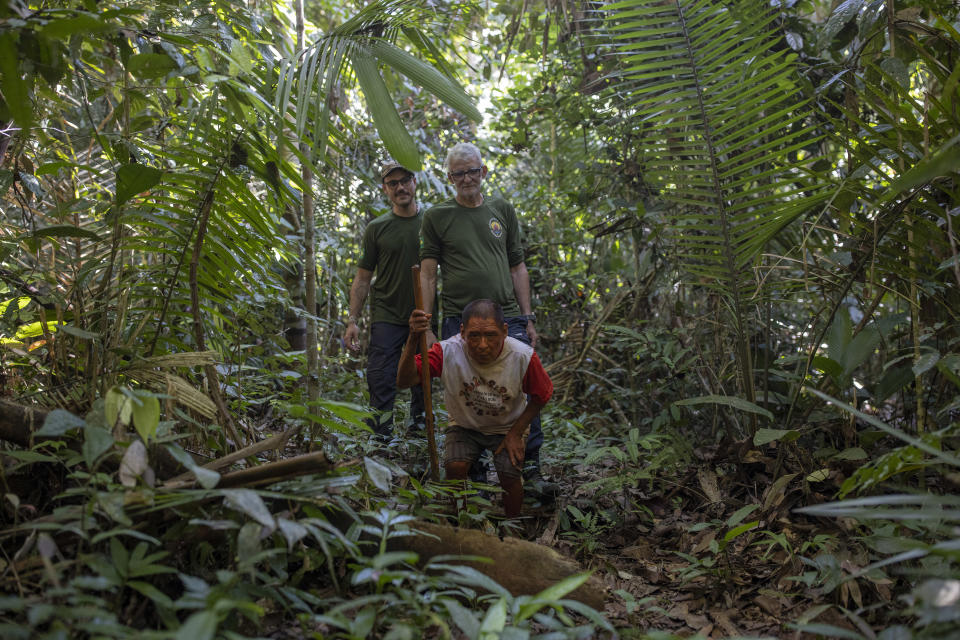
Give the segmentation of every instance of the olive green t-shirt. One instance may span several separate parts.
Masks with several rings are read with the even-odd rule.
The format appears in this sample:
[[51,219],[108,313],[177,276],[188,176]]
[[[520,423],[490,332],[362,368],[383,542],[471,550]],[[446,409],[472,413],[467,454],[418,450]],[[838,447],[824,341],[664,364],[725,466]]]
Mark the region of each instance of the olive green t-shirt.
[[363,236],[361,257],[359,264],[360,268],[375,272],[375,279],[371,287],[371,322],[383,322],[405,326],[415,306],[411,267],[418,264],[419,233],[423,215],[419,210],[416,216],[402,218],[391,211],[378,217],[368,224]]
[[516,316],[520,314],[509,269],[524,260],[518,220],[513,206],[500,197],[486,197],[482,205],[475,208],[465,208],[452,199],[432,207],[426,212],[421,229],[420,259],[435,258],[440,266],[442,312],[446,316],[459,315],[465,305],[476,299],[487,298],[500,304],[506,316]]

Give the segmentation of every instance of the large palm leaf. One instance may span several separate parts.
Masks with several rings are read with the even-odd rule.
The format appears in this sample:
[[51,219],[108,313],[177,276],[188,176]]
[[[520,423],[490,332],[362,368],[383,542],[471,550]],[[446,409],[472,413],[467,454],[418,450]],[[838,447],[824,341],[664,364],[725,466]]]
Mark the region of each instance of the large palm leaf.
[[[432,58],[439,56],[430,39],[431,28],[438,32],[449,29],[451,21],[457,18],[455,14],[440,15],[441,5],[430,6],[421,0],[380,0],[370,4],[349,20],[317,38],[313,44],[289,57],[282,68],[275,98],[277,113],[285,114],[292,108],[295,112],[295,133],[301,138],[311,131],[316,158],[323,159],[331,136],[336,134],[328,127],[332,107],[330,98],[348,61],[364,94],[369,112],[387,151],[401,164],[417,171],[421,165],[419,149],[403,124],[378,68],[381,63],[404,75],[474,121],[479,121],[481,117],[472,100],[452,78],[393,44],[399,31]],[[468,5],[459,5],[449,10],[464,10]],[[282,128],[288,123],[283,119],[277,123]]]
[[695,281],[721,294],[728,309],[743,395],[751,401],[754,396],[749,347],[750,324],[749,301],[755,292],[753,266],[764,245],[784,227],[815,205],[820,196],[804,182],[803,162],[796,162],[817,139],[806,123],[807,107],[793,82],[792,56],[778,45],[773,13],[765,15],[756,2],[719,3],[712,0],[626,0],[610,5],[609,27],[620,52],[619,66],[613,77],[617,96],[636,122],[638,144],[635,151],[644,179],[676,210],[672,227],[683,266]]

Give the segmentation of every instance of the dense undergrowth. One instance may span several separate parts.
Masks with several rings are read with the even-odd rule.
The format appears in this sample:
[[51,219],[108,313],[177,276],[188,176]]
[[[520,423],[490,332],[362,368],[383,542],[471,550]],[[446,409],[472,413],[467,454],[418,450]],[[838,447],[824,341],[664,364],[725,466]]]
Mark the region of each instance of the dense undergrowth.
[[[779,637],[793,628],[830,637],[949,638],[959,627],[951,589],[957,584],[956,456],[949,428],[918,440],[863,413],[857,418],[875,426],[870,462],[831,447],[825,431],[791,439],[710,442],[703,437],[703,414],[675,407],[659,426],[622,430],[615,412],[593,402],[548,411],[545,468],[564,488],[556,505],[527,504],[521,521],[502,522],[496,494],[428,481],[424,434],[398,428],[390,444],[377,443],[361,425],[365,413],[350,401],[362,394],[350,371],[340,372],[341,398],[297,421],[283,401],[241,403],[266,434],[302,424],[286,445],[286,456],[321,447],[335,464],[325,471],[252,488],[213,488],[218,472],[198,473],[199,485],[165,488],[154,472],[162,466],[158,449],[194,468],[194,441],[175,434],[173,421],[158,422],[133,407],[150,405],[151,394],[118,389],[81,418],[64,411],[52,412],[28,449],[4,451],[2,632],[8,638],[105,637],[391,637],[663,637],[701,632],[704,637]],[[417,534],[415,521],[440,521],[532,539],[575,557],[601,577],[609,593],[602,612],[564,597],[587,576],[574,576],[536,596],[514,596],[457,557],[435,557],[418,566],[416,554],[391,545],[398,538]],[[831,503],[836,494],[853,494],[885,486],[878,497]],[[318,422],[327,425],[319,441],[306,436]],[[453,499],[468,496],[467,508],[457,516]]]

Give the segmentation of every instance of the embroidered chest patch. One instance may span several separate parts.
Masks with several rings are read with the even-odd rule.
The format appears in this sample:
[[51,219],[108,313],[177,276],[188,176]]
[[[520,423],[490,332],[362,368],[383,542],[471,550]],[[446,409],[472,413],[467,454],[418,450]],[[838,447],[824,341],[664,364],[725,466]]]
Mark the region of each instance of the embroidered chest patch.
[[506,404],[511,398],[506,387],[500,385],[494,380],[485,380],[475,375],[470,382],[464,382],[459,395],[463,396],[465,400],[465,406],[472,410],[477,416],[498,416],[504,414],[507,409]]
[[501,223],[495,218],[491,218],[488,224],[491,234],[496,238],[500,238],[503,233],[503,228]]

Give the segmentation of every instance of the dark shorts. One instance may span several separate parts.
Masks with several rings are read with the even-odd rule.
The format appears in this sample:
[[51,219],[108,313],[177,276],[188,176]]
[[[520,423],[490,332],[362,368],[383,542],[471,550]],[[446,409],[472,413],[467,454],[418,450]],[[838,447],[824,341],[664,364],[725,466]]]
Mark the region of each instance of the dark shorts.
[[[487,435],[475,430],[450,425],[445,428],[445,463],[456,462],[476,462],[484,450],[495,451],[503,441],[505,435],[499,434]],[[493,456],[496,470],[501,483],[506,479],[521,479],[521,469],[514,466],[510,460],[508,452],[504,449],[500,453]]]

